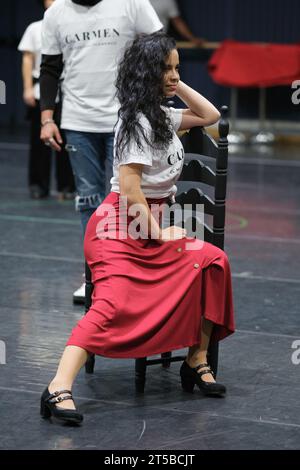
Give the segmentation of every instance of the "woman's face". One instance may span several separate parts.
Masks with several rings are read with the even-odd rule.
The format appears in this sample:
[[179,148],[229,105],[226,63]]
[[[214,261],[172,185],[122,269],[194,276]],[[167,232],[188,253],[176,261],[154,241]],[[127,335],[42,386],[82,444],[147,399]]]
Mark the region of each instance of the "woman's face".
[[44,5],[45,9],[47,9],[51,6],[54,1],[55,0],[44,0]]
[[179,57],[177,49],[173,49],[170,53],[165,63],[165,67],[166,65],[163,81],[163,89],[165,97],[171,97],[175,96],[178,82],[180,78],[179,73]]

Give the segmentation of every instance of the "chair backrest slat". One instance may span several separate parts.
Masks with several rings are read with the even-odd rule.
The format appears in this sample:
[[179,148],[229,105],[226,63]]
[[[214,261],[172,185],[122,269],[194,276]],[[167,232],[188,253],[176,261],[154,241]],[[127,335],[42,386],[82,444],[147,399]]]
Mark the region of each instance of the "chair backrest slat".
[[186,133],[182,136],[182,140],[186,153],[195,153],[195,154],[208,156],[212,158],[217,158],[218,154],[218,145],[211,136],[207,134],[203,128],[196,127],[191,129]]
[[194,206],[194,210],[196,209],[196,205],[204,205],[204,213],[214,216],[215,210],[215,203],[208,195],[204,194],[200,188],[193,188],[188,191],[182,193],[176,197],[176,202],[180,204],[182,207],[186,205],[190,205]]
[[[208,166],[199,160],[187,160],[187,163],[184,163],[183,169],[180,178],[183,181],[195,181],[210,185],[211,186],[215,186],[216,175],[214,171]],[[189,158],[190,154],[185,157]]]

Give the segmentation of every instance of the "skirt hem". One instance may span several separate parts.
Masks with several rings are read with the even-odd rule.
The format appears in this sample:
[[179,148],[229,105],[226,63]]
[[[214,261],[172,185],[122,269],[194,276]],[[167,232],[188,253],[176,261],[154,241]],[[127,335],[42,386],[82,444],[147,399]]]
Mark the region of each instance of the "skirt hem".
[[[158,351],[150,351],[145,354],[138,354],[134,355],[131,353],[100,353],[95,350],[88,348],[79,342],[77,342],[70,340],[65,346],[76,346],[81,348],[85,350],[90,354],[94,354],[98,356],[116,359],[135,359],[153,356],[156,355],[171,351],[171,352],[177,350],[182,349],[193,346],[199,342],[199,337],[192,341],[188,341],[187,343],[183,343],[179,345],[164,348],[162,351],[161,347]],[[228,331],[227,335],[222,338],[223,339],[228,336],[234,333],[234,330],[226,330]],[[213,342],[218,342],[218,339]]]

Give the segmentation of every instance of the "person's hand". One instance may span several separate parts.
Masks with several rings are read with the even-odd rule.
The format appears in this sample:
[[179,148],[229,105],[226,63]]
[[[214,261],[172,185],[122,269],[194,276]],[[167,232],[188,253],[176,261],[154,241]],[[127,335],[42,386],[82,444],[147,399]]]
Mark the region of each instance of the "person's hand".
[[44,145],[50,146],[56,151],[61,151],[61,146],[58,144],[62,144],[63,142],[61,135],[57,126],[55,123],[50,122],[41,127],[41,132],[40,136],[41,140],[46,144]]
[[192,39],[192,43],[197,47],[203,47],[204,43],[205,43],[205,39],[196,37]]
[[36,102],[34,94],[34,90],[33,88],[29,88],[25,90],[24,89],[23,98],[23,99],[26,105],[31,107],[35,107],[36,106]]
[[185,229],[182,228],[177,226],[171,226],[165,228],[161,230],[160,238],[158,240],[159,243],[162,244],[169,241],[182,239],[186,237],[187,234]]

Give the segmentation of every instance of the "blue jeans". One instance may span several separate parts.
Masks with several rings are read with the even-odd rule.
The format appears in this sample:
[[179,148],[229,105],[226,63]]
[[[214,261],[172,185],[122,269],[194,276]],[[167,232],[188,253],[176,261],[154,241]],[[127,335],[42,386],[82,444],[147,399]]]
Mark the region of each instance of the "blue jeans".
[[114,137],[113,133],[94,133],[77,131],[65,130],[67,144],[65,149],[68,151],[74,176],[77,193],[76,202],[76,209],[80,212],[82,228],[84,233],[89,219],[95,210],[102,202],[110,191],[110,181],[113,172],[112,168],[113,162],[113,141]]

